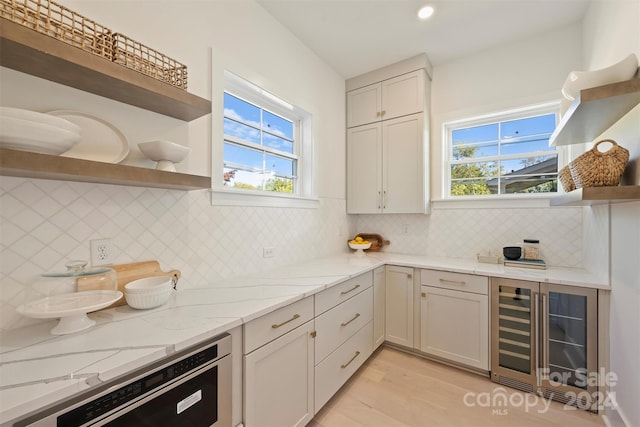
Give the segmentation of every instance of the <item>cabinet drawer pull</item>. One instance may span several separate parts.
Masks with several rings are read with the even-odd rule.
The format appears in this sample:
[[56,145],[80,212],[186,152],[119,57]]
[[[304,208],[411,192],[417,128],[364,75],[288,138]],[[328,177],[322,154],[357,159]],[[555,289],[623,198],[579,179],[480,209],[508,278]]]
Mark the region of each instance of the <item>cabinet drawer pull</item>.
[[341,323],[342,328],[343,327],[346,326],[357,319],[359,316],[360,318],[360,313],[356,313],[354,317],[348,321],[346,322]]
[[426,292],[422,292],[421,295],[423,298],[426,298],[427,294]]
[[292,318],[283,322],[279,324],[273,324],[271,327],[274,329],[276,329],[282,326],[299,318],[301,316],[298,314],[294,314]]
[[441,283],[457,285],[463,286],[467,284],[466,283],[465,281],[457,281],[445,279],[439,279],[439,280]]
[[349,366],[353,361],[355,359],[360,355],[360,352],[358,351],[356,351],[354,355],[346,364],[342,364],[341,367],[343,369]]
[[341,292],[341,295],[345,295],[351,292],[360,287],[360,285],[355,285],[354,287],[348,290],[344,291]]

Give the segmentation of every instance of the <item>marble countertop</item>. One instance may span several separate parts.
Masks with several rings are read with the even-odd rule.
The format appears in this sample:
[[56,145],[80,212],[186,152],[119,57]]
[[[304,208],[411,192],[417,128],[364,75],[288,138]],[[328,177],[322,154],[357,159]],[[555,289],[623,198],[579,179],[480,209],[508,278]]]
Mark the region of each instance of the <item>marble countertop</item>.
[[152,310],[135,310],[126,305],[89,314],[98,323],[87,331],[61,336],[52,336],[49,332],[56,320],[0,334],[0,424],[4,424],[27,413],[95,386],[204,340],[230,330],[272,311],[319,292],[343,281],[385,264],[434,269],[473,274],[609,289],[607,282],[581,270],[563,269],[531,270],[457,259],[435,258],[387,253],[370,253],[363,257],[344,254],[276,269],[250,276],[234,278],[206,284],[200,288],[178,289],[167,304]]

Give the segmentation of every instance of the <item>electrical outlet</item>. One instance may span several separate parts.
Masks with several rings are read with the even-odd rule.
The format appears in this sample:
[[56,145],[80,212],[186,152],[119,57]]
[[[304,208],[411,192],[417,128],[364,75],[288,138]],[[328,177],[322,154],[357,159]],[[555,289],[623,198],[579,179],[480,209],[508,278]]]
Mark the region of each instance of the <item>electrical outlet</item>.
[[270,258],[275,256],[275,247],[263,247],[263,258]]
[[409,230],[410,228],[409,224],[405,224],[407,223],[403,224],[402,225],[402,234],[409,234]]
[[116,254],[116,249],[112,239],[107,238],[105,239],[95,239],[90,241],[90,245],[91,265],[96,266],[112,264]]

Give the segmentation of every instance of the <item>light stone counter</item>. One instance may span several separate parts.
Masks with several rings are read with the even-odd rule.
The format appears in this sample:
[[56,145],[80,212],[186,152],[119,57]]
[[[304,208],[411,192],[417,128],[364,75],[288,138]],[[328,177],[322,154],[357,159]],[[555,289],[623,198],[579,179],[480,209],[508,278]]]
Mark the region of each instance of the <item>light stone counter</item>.
[[441,259],[386,253],[371,253],[363,257],[345,254],[276,269],[256,275],[205,284],[201,288],[179,289],[164,306],[149,310],[137,310],[125,306],[89,314],[98,324],[87,331],[61,336],[52,336],[49,332],[57,320],[11,331],[0,335],[0,424],[4,425],[27,413],[68,397],[150,363],[182,349],[241,325],[270,312],[328,288],[350,278],[386,264],[441,270],[608,289],[608,285],[581,270],[549,269],[544,271],[514,268],[455,259]]

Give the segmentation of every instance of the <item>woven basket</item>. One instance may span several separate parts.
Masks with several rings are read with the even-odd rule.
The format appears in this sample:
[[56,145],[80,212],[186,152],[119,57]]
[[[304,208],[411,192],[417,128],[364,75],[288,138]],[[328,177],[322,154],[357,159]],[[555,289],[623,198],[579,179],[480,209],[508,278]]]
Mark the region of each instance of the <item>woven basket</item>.
[[[606,139],[597,142],[592,149],[579,156],[569,164],[572,178],[577,188],[588,187],[617,186],[620,182],[623,173],[629,158],[629,151],[618,145],[614,140]],[[613,145],[607,152],[600,152],[597,148],[602,142],[609,142]]]
[[569,165],[566,165],[559,171],[558,176],[559,179],[565,192],[570,192],[576,189],[576,187],[572,177]]

